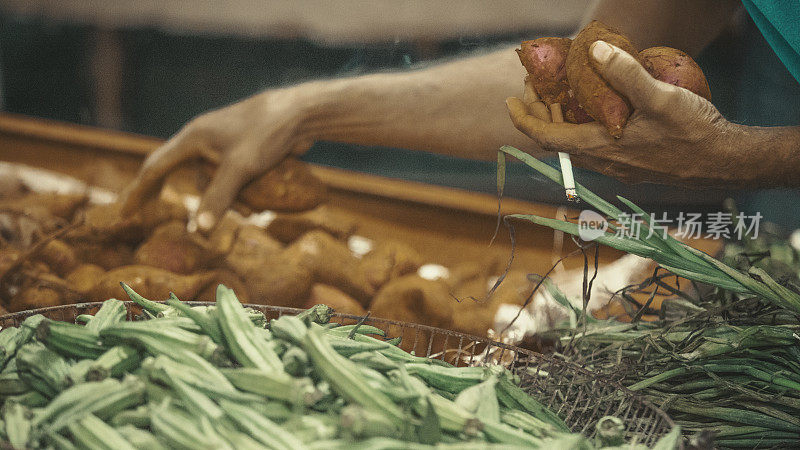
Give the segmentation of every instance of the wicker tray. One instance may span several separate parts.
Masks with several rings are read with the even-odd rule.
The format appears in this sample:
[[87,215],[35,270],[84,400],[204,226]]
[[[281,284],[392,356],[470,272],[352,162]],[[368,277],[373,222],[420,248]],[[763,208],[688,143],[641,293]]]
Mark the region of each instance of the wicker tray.
[[[433,327],[370,317],[364,323],[384,329],[390,337],[402,337],[402,348],[419,356],[442,359],[459,366],[501,364],[520,376],[521,388],[544,403],[559,415],[572,430],[590,437],[594,435],[596,421],[606,415],[618,416],[627,426],[627,438],[651,446],[674,427],[674,422],[661,410],[618,383],[604,379],[577,365],[540,354],[487,339]],[[0,316],[0,327],[17,326],[30,315],[41,314],[51,319],[72,322],[79,314],[93,314],[101,306],[100,302],[58,306],[26,311]],[[302,309],[259,305],[245,305],[264,313],[269,320],[287,314],[298,314]],[[336,313],[331,321],[351,325],[362,318],[356,316]],[[134,320],[142,312],[139,306],[129,301],[125,303],[128,312],[128,320]],[[209,305],[213,303],[187,302],[192,305]]]

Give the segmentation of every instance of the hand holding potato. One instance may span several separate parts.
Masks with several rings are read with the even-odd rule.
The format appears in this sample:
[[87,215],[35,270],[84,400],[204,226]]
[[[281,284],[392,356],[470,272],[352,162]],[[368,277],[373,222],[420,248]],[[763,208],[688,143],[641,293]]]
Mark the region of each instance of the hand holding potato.
[[515,126],[546,150],[571,153],[578,164],[628,182],[648,181],[675,184],[718,185],[737,185],[752,179],[746,148],[731,144],[743,134],[741,128],[725,120],[708,100],[687,90],[656,79],[630,54],[604,41],[595,41],[588,49],[594,68],[610,86],[629,101],[633,111],[620,138],[611,137],[603,125],[597,122],[578,124],[548,122],[530,114],[522,100],[512,97],[507,100],[508,109]]
[[302,102],[298,97],[302,91],[297,87],[267,91],[230,106],[203,114],[194,119],[148,157],[136,179],[124,194],[125,202],[122,214],[130,214],[148,197],[154,195],[160,187],[163,180],[174,167],[188,160],[201,157],[216,161],[219,165],[208,187],[202,197],[198,213],[198,224],[201,229],[210,229],[234,200],[244,185],[275,165],[291,153],[299,154],[308,149],[313,142],[302,130]]

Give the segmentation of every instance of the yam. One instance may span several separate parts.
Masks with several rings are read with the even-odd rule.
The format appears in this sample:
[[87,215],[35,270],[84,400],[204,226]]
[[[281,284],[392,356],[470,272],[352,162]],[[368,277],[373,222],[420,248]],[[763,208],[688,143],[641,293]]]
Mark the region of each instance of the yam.
[[536,92],[546,105],[557,103],[561,104],[564,118],[569,123],[587,123],[593,120],[579,104],[567,80],[566,71],[566,60],[572,40],[568,38],[554,37],[544,37],[534,40],[522,42],[520,49],[516,50],[522,64],[528,73],[527,80],[531,81]]
[[261,267],[264,264],[271,258],[282,252],[283,248],[282,244],[268,236],[262,228],[254,225],[244,225],[238,231],[235,241],[225,259],[225,265],[239,275],[247,279],[247,275],[255,268]]
[[364,306],[368,305],[375,293],[375,289],[361,268],[359,259],[353,255],[345,244],[323,231],[315,230],[304,235],[295,241],[284,251],[284,255],[293,263],[305,268],[313,275],[315,281],[334,286],[351,296]]
[[139,243],[149,235],[157,226],[172,220],[186,221],[188,214],[186,208],[181,204],[160,199],[153,199],[146,202],[132,215],[123,217],[121,213],[122,203],[115,203],[92,206],[85,211],[83,224],[68,236],[72,238],[99,241],[113,241],[131,243]]
[[168,222],[156,228],[149,238],[139,246],[135,253],[134,258],[136,264],[155,267],[181,274],[188,274],[206,266],[206,262],[214,258],[199,244],[197,239],[192,239],[192,235],[186,231],[186,226],[184,222],[175,220]]
[[460,300],[454,308],[453,329],[464,333],[482,336],[486,336],[488,331],[494,324],[494,318],[499,307],[503,304],[509,304],[522,305],[535,286],[528,278],[526,271],[512,270],[507,275],[491,296],[487,298],[489,290],[497,279],[495,275],[477,277],[461,285],[454,290],[454,295]]
[[104,276],[106,271],[100,266],[93,264],[81,264],[67,275],[65,279],[70,285],[72,289],[80,293],[88,293]]
[[90,301],[102,301],[112,298],[125,299],[127,297],[119,282],[124,282],[133,288],[136,292],[149,299],[162,300],[169,297],[171,291],[182,300],[194,300],[202,290],[215,281],[217,274],[213,271],[198,272],[190,275],[178,274],[154,267],[138,265],[130,265],[116,268],[108,271],[96,284],[87,295]]
[[711,100],[710,88],[702,70],[696,62],[686,53],[670,47],[651,47],[640,52],[639,56],[645,69],[656,79],[688,90],[706,99]]
[[366,315],[365,309],[354,299],[338,289],[328,285],[318,283],[313,285],[308,299],[302,307],[307,309],[317,304],[324,304],[333,308],[337,313],[350,314],[360,316]]
[[[384,285],[376,295],[369,309],[374,317],[425,325],[446,329],[452,329],[453,318],[455,311],[456,301],[451,297],[446,284],[440,280],[427,280],[415,275],[409,275],[392,280]],[[386,332],[402,337],[401,348],[407,351],[415,351],[418,356],[425,356],[429,349],[433,353],[443,350],[443,342],[429,342],[431,335],[427,331],[417,330],[390,330]],[[451,343],[453,345],[457,345],[456,341]]]
[[353,220],[336,213],[326,206],[323,205],[310,211],[292,214],[278,214],[269,224],[266,229],[270,235],[282,242],[289,243],[306,233],[313,230],[321,230],[341,240],[346,239],[355,233],[358,224]]
[[48,242],[41,250],[38,254],[38,259],[48,265],[52,271],[61,276],[63,276],[70,272],[78,266],[79,262],[76,254],[72,247],[59,239],[55,239]]
[[267,259],[256,264],[240,267],[237,273],[246,283],[247,289],[252,303],[277,306],[296,307],[301,307],[308,296],[312,283],[312,274],[304,267],[291,260],[285,254],[281,253],[272,256]]
[[84,263],[96,264],[106,270],[110,270],[122,266],[130,265],[134,263],[134,249],[130,244],[117,242],[104,243],[79,241],[72,243],[73,248],[79,260]]
[[14,297],[11,299],[10,308],[13,311],[20,311],[61,305],[63,303],[62,298],[62,294],[57,290],[50,287],[34,285],[23,289]]
[[251,303],[248,288],[238,276],[229,270],[219,269],[213,271],[213,278],[193,300],[207,302],[215,302],[217,287],[221,284],[233,290],[240,302],[247,304]]
[[[326,187],[311,171],[307,164],[293,158],[286,158],[269,171],[245,185],[238,195],[237,200],[256,211],[297,212],[309,210],[317,206],[326,199]],[[210,163],[205,165],[206,172],[209,176],[214,167]]]
[[416,272],[422,264],[423,260],[421,255],[415,250],[406,244],[401,242],[388,240],[376,243],[374,248],[362,258],[360,265],[362,271],[368,280],[376,290],[388,281],[398,277]]
[[613,89],[596,70],[589,52],[589,48],[595,41],[602,40],[619,48],[638,58],[638,51],[627,37],[617,30],[609,27],[596,20],[588,24],[574,39],[567,55],[566,72],[568,82],[575,94],[575,98],[591,117],[603,124],[614,138],[620,138],[631,111],[628,101]]

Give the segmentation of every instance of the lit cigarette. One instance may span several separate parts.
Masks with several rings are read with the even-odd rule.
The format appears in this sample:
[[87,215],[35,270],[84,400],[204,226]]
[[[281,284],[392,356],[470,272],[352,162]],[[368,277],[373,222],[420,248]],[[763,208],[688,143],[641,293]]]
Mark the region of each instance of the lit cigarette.
[[[577,195],[571,161],[569,154],[562,152],[558,153],[559,158],[565,192],[567,199],[576,202],[580,200]],[[550,105],[550,110],[552,122],[559,123],[564,121],[561,105],[562,104],[556,103]]]

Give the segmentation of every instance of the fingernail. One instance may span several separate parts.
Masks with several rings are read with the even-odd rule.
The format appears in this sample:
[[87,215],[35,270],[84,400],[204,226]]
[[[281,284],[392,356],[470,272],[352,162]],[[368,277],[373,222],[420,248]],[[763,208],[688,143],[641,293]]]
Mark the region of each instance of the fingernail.
[[603,41],[595,41],[592,45],[590,50],[593,57],[597,61],[602,64],[607,63],[611,57],[614,51],[612,47],[607,43]]
[[213,214],[207,211],[205,211],[198,214],[197,219],[197,226],[203,231],[207,231],[214,227],[215,220]]

